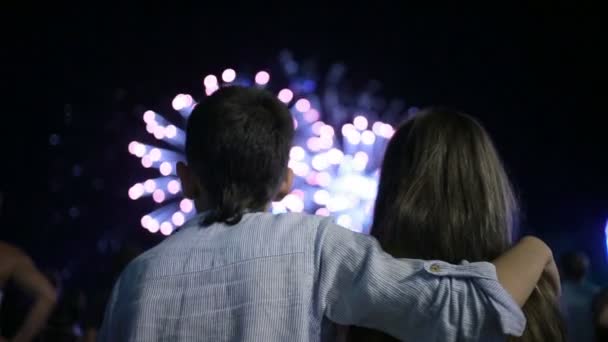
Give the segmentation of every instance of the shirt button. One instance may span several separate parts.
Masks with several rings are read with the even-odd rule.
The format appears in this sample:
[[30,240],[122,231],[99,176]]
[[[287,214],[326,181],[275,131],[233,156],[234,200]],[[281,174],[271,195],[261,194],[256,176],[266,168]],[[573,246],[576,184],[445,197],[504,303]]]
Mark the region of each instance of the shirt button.
[[430,271],[436,273],[440,272],[441,270],[441,268],[439,264],[432,264],[430,267]]

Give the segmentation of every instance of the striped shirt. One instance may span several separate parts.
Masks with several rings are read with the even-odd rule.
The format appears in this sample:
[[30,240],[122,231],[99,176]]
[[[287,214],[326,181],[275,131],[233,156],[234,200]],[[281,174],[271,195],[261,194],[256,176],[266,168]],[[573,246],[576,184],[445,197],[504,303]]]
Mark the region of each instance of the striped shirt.
[[407,341],[505,341],[505,334],[521,335],[525,326],[525,318],[519,307],[498,282],[494,265],[484,262],[453,265],[442,262],[394,258],[384,252],[374,238],[337,226],[328,218],[296,214],[273,215],[266,213],[245,214],[241,222],[233,226],[219,224],[203,227],[199,226],[200,217],[190,221],[162,243],[135,259],[125,270],[117,282],[106,311],[99,341],[318,341],[333,340],[334,324],[357,325],[380,330]]

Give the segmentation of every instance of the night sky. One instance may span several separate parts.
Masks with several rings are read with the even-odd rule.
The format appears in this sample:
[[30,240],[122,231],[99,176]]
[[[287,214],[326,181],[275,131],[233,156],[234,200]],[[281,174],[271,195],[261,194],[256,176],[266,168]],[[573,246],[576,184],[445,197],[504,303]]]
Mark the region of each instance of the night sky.
[[[2,188],[6,196],[0,236],[23,247],[40,261],[54,266],[89,258],[107,242],[119,243],[129,239],[148,246],[159,239],[145,235],[137,223],[146,205],[128,201],[126,188],[141,176],[141,166],[126,153],[126,143],[141,133],[141,106],[166,105],[172,95],[182,91],[202,95],[202,76],[227,66],[261,68],[275,65],[279,51],[288,47],[298,59],[315,59],[321,72],[335,62],[344,62],[354,83],[376,78],[383,86],[383,94],[404,99],[408,105],[422,107],[433,104],[452,106],[479,118],[493,136],[523,203],[525,229],[546,237],[556,249],[583,248],[593,255],[596,265],[605,266],[603,229],[608,216],[608,149],[604,110],[595,104],[599,96],[603,60],[600,15],[594,9],[574,7],[574,2],[562,2],[558,5],[514,8],[421,10],[378,2],[330,7],[300,1],[293,4],[178,6],[169,9],[128,5],[92,5],[58,8],[13,8],[3,12],[3,64],[7,107],[3,115],[3,155]],[[57,134],[61,142],[56,147],[49,144],[50,135]]]

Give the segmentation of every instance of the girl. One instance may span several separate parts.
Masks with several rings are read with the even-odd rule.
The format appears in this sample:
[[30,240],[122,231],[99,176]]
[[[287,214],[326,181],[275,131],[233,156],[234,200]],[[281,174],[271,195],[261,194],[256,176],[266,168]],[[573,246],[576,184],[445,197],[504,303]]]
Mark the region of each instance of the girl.
[[[455,263],[493,260],[511,247],[518,220],[518,206],[511,185],[497,153],[488,135],[479,123],[467,115],[443,109],[431,109],[421,113],[398,129],[388,146],[383,165],[371,234],[377,238],[385,251],[399,258],[437,259]],[[510,339],[521,341],[548,341],[559,342],[565,340],[556,300],[556,289],[552,288],[548,279],[544,275],[523,309],[527,319],[527,327],[522,337]],[[350,341],[390,341],[394,338],[374,331],[353,327],[349,334]]]

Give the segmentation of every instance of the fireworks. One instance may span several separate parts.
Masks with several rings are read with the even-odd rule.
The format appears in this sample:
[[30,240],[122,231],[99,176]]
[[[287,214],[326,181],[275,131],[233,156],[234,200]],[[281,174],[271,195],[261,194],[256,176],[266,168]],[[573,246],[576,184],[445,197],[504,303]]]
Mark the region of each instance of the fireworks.
[[[265,88],[276,93],[278,98],[290,108],[296,129],[296,137],[290,153],[289,166],[296,176],[293,190],[281,201],[272,203],[272,213],[295,212],[306,212],[318,215],[335,217],[337,223],[355,231],[368,232],[378,183],[379,169],[386,144],[395,131],[392,125],[382,121],[395,121],[402,113],[403,101],[392,101],[387,105],[383,98],[376,95],[378,85],[372,82],[367,88],[353,95],[348,90],[352,87],[344,80],[345,68],[339,64],[333,66],[322,80],[300,67],[286,51],[279,56],[284,75],[278,79],[287,79],[289,84],[273,84],[273,78],[268,71],[262,70],[251,76],[228,68],[218,75],[205,75],[202,83],[205,96],[210,95],[223,85],[236,84]],[[185,137],[182,124],[170,122],[159,113],[148,109],[143,114],[144,127],[156,140],[166,142],[171,148],[165,149],[135,141],[131,142],[128,147],[129,152],[140,159],[143,168],[158,168],[161,177],[145,180],[132,186],[127,193],[132,200],[151,197],[160,207],[151,213],[145,214],[141,220],[142,226],[152,233],[160,232],[167,235],[194,215],[192,201],[181,198],[181,187],[175,175],[175,163],[185,159],[183,152]],[[196,104],[192,95],[179,93],[172,101],[172,106],[183,118],[187,118]]]

